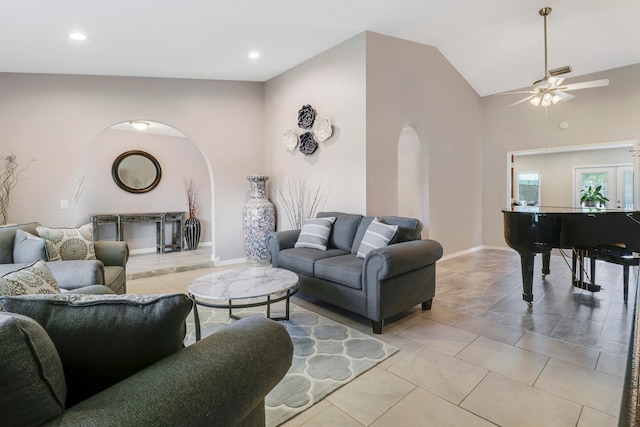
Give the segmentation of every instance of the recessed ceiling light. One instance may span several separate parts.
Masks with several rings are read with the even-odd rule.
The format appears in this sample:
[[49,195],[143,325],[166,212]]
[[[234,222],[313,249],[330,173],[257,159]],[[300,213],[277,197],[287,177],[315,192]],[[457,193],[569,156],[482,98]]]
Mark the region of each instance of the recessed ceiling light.
[[256,59],[260,58],[260,53],[256,51],[251,51],[248,56],[249,56],[250,59]]
[[77,32],[75,32],[68,35],[70,39],[78,41],[83,41],[88,39],[88,36],[85,34]]

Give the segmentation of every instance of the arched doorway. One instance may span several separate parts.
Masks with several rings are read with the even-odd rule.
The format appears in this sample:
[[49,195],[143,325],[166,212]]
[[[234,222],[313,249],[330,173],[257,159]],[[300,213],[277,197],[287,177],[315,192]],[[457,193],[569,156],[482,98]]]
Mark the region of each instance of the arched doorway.
[[[129,121],[116,124],[98,133],[82,152],[76,172],[75,195],[74,199],[76,223],[86,223],[91,214],[171,212],[188,212],[185,178],[192,178],[198,185],[197,201],[198,205],[197,215],[202,223],[202,234],[200,242],[209,245],[211,241],[212,196],[210,174],[206,160],[198,148],[184,133],[172,126],[144,119],[148,126],[142,130],[135,130]],[[158,161],[161,171],[161,179],[153,189],[147,192],[131,192],[123,190],[115,181],[112,175],[112,167],[117,157],[132,150],[138,150],[149,154]],[[155,252],[155,223],[141,223],[124,230],[124,238],[128,243],[132,253]],[[116,236],[109,223],[101,226],[98,238],[110,240]]]
[[397,206],[397,211],[399,216],[413,217],[421,220],[424,224],[423,237],[428,237],[429,214],[428,173],[428,166],[426,150],[426,145],[422,143],[421,139],[415,129],[411,126],[406,126],[402,131],[399,138],[398,147]]

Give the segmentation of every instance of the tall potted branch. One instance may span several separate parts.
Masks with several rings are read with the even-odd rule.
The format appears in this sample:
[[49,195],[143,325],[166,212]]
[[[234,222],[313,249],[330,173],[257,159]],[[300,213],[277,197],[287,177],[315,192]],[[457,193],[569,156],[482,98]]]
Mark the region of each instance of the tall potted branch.
[[2,163],[0,173],[0,225],[6,225],[8,220],[8,209],[10,202],[11,190],[17,185],[20,174],[28,168],[30,161],[24,168],[20,169],[16,154],[11,154],[0,158]]
[[185,188],[187,196],[187,201],[189,217],[185,222],[185,241],[189,250],[194,250],[198,248],[201,232],[201,225],[200,221],[197,217],[197,212],[198,204],[197,200],[199,188],[199,185],[193,177],[185,177],[184,180]]
[[315,217],[316,212],[323,207],[328,197],[329,189],[325,188],[321,185],[315,188],[308,186],[305,179],[290,179],[285,182],[276,186],[276,195],[286,215],[292,229],[301,229],[303,224],[306,219]]

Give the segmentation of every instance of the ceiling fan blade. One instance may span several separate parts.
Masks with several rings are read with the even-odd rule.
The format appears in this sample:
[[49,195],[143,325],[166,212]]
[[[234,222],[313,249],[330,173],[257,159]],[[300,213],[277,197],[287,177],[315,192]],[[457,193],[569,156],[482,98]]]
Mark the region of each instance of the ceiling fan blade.
[[516,102],[509,105],[507,106],[510,107],[526,102],[527,101],[528,101],[536,96],[537,96],[537,94],[533,94]]
[[574,98],[575,98],[575,96],[558,90],[556,90],[555,95],[559,96],[561,98],[559,102],[563,102],[568,101]]
[[520,91],[504,92],[496,94],[498,95],[502,95],[519,94],[537,94],[538,92],[539,91],[530,90],[528,91]]
[[560,90],[573,90],[589,88],[600,87],[609,85],[609,79],[600,79],[602,80],[597,80],[578,83],[570,84],[563,86],[557,88]]

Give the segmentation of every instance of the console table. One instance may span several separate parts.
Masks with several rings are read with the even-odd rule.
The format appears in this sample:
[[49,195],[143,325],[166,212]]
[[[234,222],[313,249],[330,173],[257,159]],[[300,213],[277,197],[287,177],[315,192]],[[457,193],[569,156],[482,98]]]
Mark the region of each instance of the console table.
[[[123,227],[125,223],[152,222],[156,222],[156,253],[165,253],[166,249],[170,249],[174,251],[180,251],[184,250],[184,225],[186,216],[186,212],[157,212],[155,213],[132,213],[122,214],[118,213],[110,214],[91,214],[90,217],[93,227],[93,237],[94,241],[98,241],[98,225],[103,224],[115,224],[116,228],[116,241],[123,241]],[[176,238],[168,243],[165,240],[165,230],[167,224],[176,225]]]

